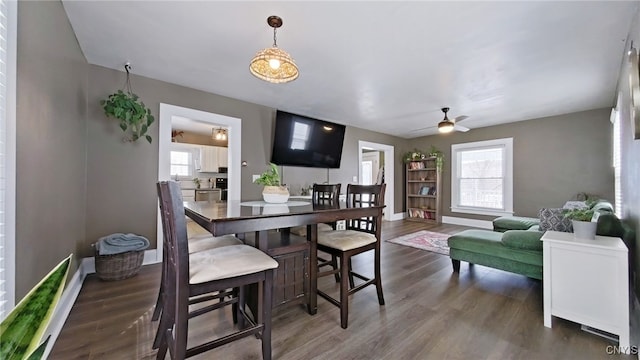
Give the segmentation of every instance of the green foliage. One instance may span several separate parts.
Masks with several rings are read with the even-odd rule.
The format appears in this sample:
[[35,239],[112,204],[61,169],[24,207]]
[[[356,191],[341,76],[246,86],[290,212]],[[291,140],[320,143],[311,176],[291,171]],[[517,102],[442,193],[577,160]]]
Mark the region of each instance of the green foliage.
[[405,163],[413,161],[421,160],[427,158],[427,155],[423,152],[417,149],[417,148],[412,151],[407,152],[403,155],[403,159]]
[[114,118],[120,121],[119,125],[122,130],[129,135],[127,141],[133,142],[143,137],[151,144],[152,138],[146,134],[148,129],[155,120],[150,111],[135,93],[119,91],[110,95],[107,100],[101,100],[100,103],[103,107],[106,116]]
[[199,188],[201,185],[201,181],[200,179],[196,177],[197,178],[193,178],[192,180],[197,187]]
[[42,337],[51,319],[54,310],[62,294],[70,266],[71,255],[60,263],[24,297],[0,324],[0,359],[14,360],[31,359],[41,359],[46,345],[41,344]]
[[406,152],[403,156],[403,160],[405,163],[422,160],[435,157],[436,159],[436,167],[439,173],[442,171],[444,164],[444,154],[434,146],[432,144],[428,153],[417,149],[417,148],[412,151]]
[[589,208],[573,209],[568,210],[564,213],[564,217],[573,220],[590,222],[594,214],[594,210],[590,207]]
[[259,184],[266,186],[280,186],[280,177],[277,166],[276,164],[270,163],[270,169],[262,173],[259,178],[254,181],[254,183]]

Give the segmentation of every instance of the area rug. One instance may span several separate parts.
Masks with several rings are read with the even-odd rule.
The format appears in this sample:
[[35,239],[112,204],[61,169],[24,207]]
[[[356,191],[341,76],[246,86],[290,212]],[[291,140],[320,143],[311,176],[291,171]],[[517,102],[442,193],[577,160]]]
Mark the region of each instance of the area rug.
[[387,240],[387,241],[392,243],[429,251],[445,255],[449,255],[449,249],[447,239],[452,235],[423,230],[414,233]]

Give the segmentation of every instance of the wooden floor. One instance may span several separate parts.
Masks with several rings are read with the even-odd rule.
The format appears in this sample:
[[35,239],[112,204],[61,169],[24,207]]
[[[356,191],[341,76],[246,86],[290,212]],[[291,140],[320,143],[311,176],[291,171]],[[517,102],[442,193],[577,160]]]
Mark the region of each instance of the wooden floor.
[[[608,359],[607,347],[615,344],[605,339],[582,331],[577,324],[554,317],[552,330],[543,326],[542,285],[540,281],[478,265],[470,267],[463,262],[460,274],[453,273],[450,259],[446,256],[399,245],[382,242],[382,278],[386,306],[379,306],[373,286],[350,297],[349,329],[341,330],[339,310],[322,298],[318,298],[318,314],[310,317],[301,305],[283,309],[274,313],[272,341],[274,359],[571,359]],[[157,324],[150,319],[156,299],[160,277],[160,264],[143,266],[137,277],[115,282],[102,282],[93,275],[88,277],[51,354],[49,359],[151,359],[156,357],[151,345]],[[189,341],[199,342],[211,335],[219,335],[232,328],[230,308],[191,319]],[[260,359],[260,340],[250,337],[192,358],[197,359]],[[384,240],[424,229],[453,234],[466,228],[452,225],[429,225],[406,221],[384,222],[382,234]],[[372,267],[372,256],[364,254],[354,258],[354,269],[367,274]],[[338,291],[330,276],[319,280],[319,289]],[[620,359],[632,356],[615,355]]]

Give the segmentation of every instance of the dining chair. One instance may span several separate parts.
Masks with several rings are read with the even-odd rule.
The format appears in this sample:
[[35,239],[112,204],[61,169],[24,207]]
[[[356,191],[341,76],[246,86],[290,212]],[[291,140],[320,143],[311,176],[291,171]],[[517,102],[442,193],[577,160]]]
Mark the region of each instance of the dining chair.
[[[319,184],[313,183],[312,205],[330,205],[338,202],[341,187],[341,183],[333,184]],[[296,227],[290,228],[290,232],[296,235],[306,237],[307,226],[300,226]],[[330,224],[318,224],[317,231],[330,231],[335,229],[335,222]]]
[[[172,359],[183,359],[218,347],[247,336],[254,335],[262,340],[262,357],[266,360],[271,359],[271,309],[273,278],[273,271],[279,264],[269,256],[257,249],[247,245],[229,245],[189,254],[185,217],[180,187],[176,182],[164,181],[157,184],[165,242],[167,269],[164,284],[162,313],[158,330],[160,334],[160,344],[156,359],[164,359],[168,350]],[[187,349],[188,327],[188,319],[235,303],[238,321],[238,331]],[[261,290],[259,298],[257,314],[252,319],[245,311],[245,292],[244,287],[256,283]],[[230,297],[224,301],[189,312],[189,300],[193,297],[216,293],[215,297]],[[237,293],[228,289],[238,288]]]
[[[320,290],[316,291],[319,295],[340,308],[341,320],[341,327],[345,329],[348,327],[348,297],[370,285],[375,285],[379,304],[384,305],[384,300],[380,272],[381,215],[347,220],[346,225],[346,230],[337,230],[325,232],[319,232],[317,237],[318,249],[340,259],[339,269],[318,272],[318,278],[339,273],[339,279],[335,279],[340,283],[339,300]],[[376,185],[359,185],[349,184],[347,188],[346,206],[351,208],[358,207],[383,206],[386,184]],[[351,257],[372,250],[374,251],[374,278],[369,278],[353,271],[351,264]],[[354,282],[354,277],[364,281],[357,286]]]
[[[207,234],[201,234],[188,238],[188,250],[189,254],[224,246],[235,245],[243,245],[242,241],[233,235],[226,235],[217,237]],[[163,250],[163,259],[160,286],[156,303],[152,317],[152,321],[157,321],[160,317],[163,305],[162,306],[165,279],[167,268],[166,256],[167,252]],[[212,300],[210,296],[208,297],[201,296],[190,300],[189,304],[194,304]],[[160,338],[157,332],[152,349],[158,349]]]

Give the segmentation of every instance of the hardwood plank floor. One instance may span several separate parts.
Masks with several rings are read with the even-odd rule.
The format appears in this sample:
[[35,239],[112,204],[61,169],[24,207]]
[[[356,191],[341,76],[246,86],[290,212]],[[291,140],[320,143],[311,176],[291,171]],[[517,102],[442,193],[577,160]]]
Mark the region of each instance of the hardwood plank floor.
[[[615,344],[603,338],[581,331],[577,324],[554,317],[552,330],[543,326],[542,283],[525,277],[477,265],[462,264],[460,275],[453,273],[451,263],[447,256],[382,241],[382,279],[386,305],[379,307],[373,286],[350,297],[349,329],[340,329],[339,309],[319,297],[317,315],[309,316],[301,305],[282,309],[274,313],[272,340],[274,359],[541,359],[608,359],[607,346]],[[157,324],[150,319],[156,299],[160,277],[160,264],[143,266],[137,277],[115,282],[103,282],[93,275],[88,277],[49,358],[54,359],[154,359],[156,353],[151,347]],[[190,342],[200,342],[212,336],[223,334],[233,326],[230,309],[204,315],[190,321]],[[260,340],[250,337],[198,356],[193,359],[260,359]],[[385,240],[424,229],[452,234],[467,228],[453,225],[435,225],[406,221],[383,223],[382,236]],[[372,255],[364,254],[354,258],[353,268],[366,274],[372,273]],[[319,288],[335,295],[339,289],[330,276],[319,279]],[[204,232],[190,224],[189,233]],[[619,358],[632,358],[624,355],[615,355]]]

